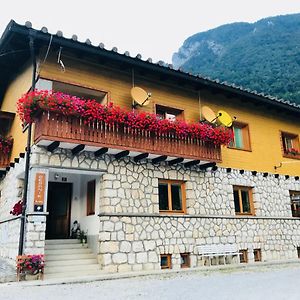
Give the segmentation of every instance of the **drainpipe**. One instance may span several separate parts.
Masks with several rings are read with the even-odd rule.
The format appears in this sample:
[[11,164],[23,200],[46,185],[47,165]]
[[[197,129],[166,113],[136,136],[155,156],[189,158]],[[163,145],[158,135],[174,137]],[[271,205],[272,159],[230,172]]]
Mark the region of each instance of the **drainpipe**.
[[[21,221],[19,241],[19,248],[18,255],[22,255],[24,250],[24,240],[25,230],[26,216],[26,212],[28,193],[29,172],[30,168],[31,141],[32,131],[32,124],[30,123],[27,130],[28,130],[27,141],[26,151],[25,170],[24,187],[23,204],[22,208]],[[31,32],[29,34],[29,41],[30,53],[33,67],[31,91],[35,90],[36,78],[36,71],[37,67],[35,51],[34,46],[34,38]]]

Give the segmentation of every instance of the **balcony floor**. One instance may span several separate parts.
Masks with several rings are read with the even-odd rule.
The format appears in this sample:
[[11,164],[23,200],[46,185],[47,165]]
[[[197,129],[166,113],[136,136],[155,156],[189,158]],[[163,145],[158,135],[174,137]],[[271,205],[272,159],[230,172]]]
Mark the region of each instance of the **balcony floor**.
[[[81,144],[65,142],[60,142],[58,148],[72,150]],[[43,139],[37,142],[36,145],[44,147],[47,147],[51,145],[55,141]],[[107,152],[106,153],[111,155],[115,155],[127,149],[125,149],[109,148]],[[85,145],[84,151],[95,152],[99,150],[99,147],[87,145]],[[143,152],[129,151],[129,154],[125,156],[133,157],[132,158],[144,153],[146,152]],[[151,160],[163,156],[158,154],[149,153],[148,157],[146,158]],[[164,161],[168,162],[179,158],[180,157],[171,156],[167,156],[167,157]],[[183,158],[182,164],[184,164],[189,162],[196,161],[193,159],[187,158]],[[209,161],[201,160],[197,165],[201,166],[207,164],[212,162],[210,161]]]

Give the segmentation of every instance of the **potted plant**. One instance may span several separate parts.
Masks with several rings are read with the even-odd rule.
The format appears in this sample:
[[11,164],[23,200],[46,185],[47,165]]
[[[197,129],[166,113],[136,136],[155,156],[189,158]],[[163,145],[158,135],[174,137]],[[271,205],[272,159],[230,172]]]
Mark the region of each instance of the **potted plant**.
[[290,148],[286,150],[288,151],[287,152],[290,154],[294,155],[295,156],[300,154],[298,150],[295,148]]
[[81,230],[80,229],[78,236],[78,238],[82,244],[83,245],[87,243],[87,231]]
[[28,280],[38,279],[42,274],[43,276],[44,268],[44,255],[40,254],[36,254],[38,255],[26,255],[18,256],[17,259],[17,267],[18,279],[21,276]]

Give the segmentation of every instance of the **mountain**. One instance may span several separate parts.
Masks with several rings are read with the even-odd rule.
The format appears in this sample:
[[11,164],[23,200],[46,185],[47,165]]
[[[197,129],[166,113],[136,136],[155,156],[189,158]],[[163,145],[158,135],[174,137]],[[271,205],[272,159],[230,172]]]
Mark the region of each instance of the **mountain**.
[[295,14],[265,18],[254,23],[246,23],[242,22],[224,25],[208,31],[198,33],[186,39],[176,54],[174,53],[172,59],[174,67],[181,68],[186,71],[235,84],[253,90],[295,102],[300,103],[300,14]]

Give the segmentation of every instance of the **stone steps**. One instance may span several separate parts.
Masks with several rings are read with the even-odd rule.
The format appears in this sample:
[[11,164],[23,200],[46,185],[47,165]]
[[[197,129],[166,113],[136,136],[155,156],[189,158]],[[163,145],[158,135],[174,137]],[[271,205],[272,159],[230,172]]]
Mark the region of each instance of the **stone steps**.
[[82,276],[97,275],[100,271],[100,266],[97,261],[96,257],[88,247],[87,244],[83,245],[77,240],[73,240],[69,239],[67,240],[47,240],[45,243],[45,278],[58,278],[69,277]]

